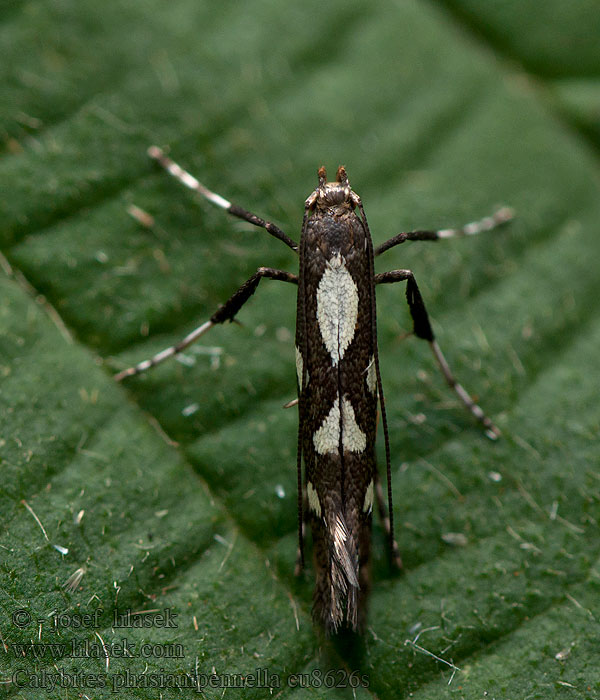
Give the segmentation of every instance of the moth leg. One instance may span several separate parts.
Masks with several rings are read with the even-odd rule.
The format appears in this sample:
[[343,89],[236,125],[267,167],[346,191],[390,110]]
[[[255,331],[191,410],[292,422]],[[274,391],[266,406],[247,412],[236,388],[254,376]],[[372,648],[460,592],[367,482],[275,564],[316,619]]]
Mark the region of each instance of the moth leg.
[[388,539],[392,544],[390,554],[391,564],[399,570],[403,569],[403,565],[396,540],[392,532],[387,503],[384,494],[379,473],[376,469],[374,479],[375,491],[379,516],[382,523]]
[[429,230],[419,230],[400,233],[393,237],[376,248],[374,252],[376,256],[381,254],[391,248],[408,240],[413,241],[434,241],[443,239],[468,236],[491,230],[511,220],[514,216],[514,210],[506,206],[500,208],[493,214],[478,221],[469,223],[460,228],[450,229],[443,229],[435,231]]
[[261,267],[230,297],[228,301],[213,314],[210,319],[197,328],[175,345],[163,350],[151,358],[143,361],[132,367],[124,370],[113,376],[116,381],[141,373],[178,354],[188,347],[215,325],[227,321],[232,321],[241,308],[255,292],[261,279],[265,277],[276,280],[298,284],[297,276],[288,272],[271,268]]
[[272,222],[267,221],[229,201],[208,189],[193,176],[172,160],[157,146],[151,146],[148,150],[148,155],[155,160],[182,184],[203,196],[207,200],[231,214],[252,224],[263,228],[270,234],[283,242],[294,251],[298,252],[298,245]]
[[483,411],[455,378],[435,339],[424,303],[412,271],[399,269],[375,275],[375,284],[390,283],[406,281],[407,285],[406,295],[413,322],[413,331],[416,336],[429,342],[432,352],[448,385],[453,389],[465,406],[471,413],[486,429],[486,435],[491,439],[497,439],[501,433],[499,429]]

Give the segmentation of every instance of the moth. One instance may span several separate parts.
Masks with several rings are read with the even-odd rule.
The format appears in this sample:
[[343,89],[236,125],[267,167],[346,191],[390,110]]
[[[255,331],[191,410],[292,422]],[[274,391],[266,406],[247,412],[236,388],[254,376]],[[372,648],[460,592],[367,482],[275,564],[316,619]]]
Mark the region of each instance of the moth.
[[[297,284],[296,360],[299,422],[297,458],[299,548],[297,570],[304,565],[303,545],[306,524],[311,524],[316,581],[313,599],[313,618],[332,634],[344,628],[357,632],[364,628],[370,584],[370,557],[372,512],[375,501],[387,534],[392,563],[402,566],[394,536],[389,437],[378,355],[376,315],[376,286],[406,281],[406,295],[415,335],[428,342],[447,383],[492,439],[501,433],[454,377],[435,339],[421,293],[411,269],[397,269],[375,275],[373,258],[406,241],[432,241],[480,233],[511,220],[513,213],[507,206],[499,209],[493,215],[458,229],[422,230],[399,233],[374,249],[361,197],[352,190],[344,166],[338,168],[335,181],[329,183],[324,166],[318,170],[318,185],[306,200],[299,245],[275,225],[217,195],[165,155],[161,149],[153,145],[148,154],[180,182],[231,214],[264,229],[299,255],[299,274],[262,266],[205,322],[177,344],[114,376],[117,381],[138,374],[183,351],[216,324],[233,320],[264,278]],[[379,404],[385,444],[387,479],[387,511],[376,464],[375,445]]]

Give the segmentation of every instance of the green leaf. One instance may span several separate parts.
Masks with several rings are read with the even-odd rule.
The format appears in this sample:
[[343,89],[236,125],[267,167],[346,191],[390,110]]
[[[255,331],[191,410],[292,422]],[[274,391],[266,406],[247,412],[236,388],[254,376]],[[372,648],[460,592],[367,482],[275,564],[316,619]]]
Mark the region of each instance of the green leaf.
[[[172,686],[199,677],[205,697],[224,697],[278,697],[441,698],[598,698],[599,500],[597,365],[600,325],[597,313],[599,234],[597,83],[599,11],[595,3],[473,2],[268,2],[205,4],[190,0],[96,3],[36,0],[4,4],[0,31],[2,99],[0,334],[0,506],[3,526],[0,537],[0,679],[8,697],[174,698],[186,695]],[[284,245],[195,198],[152,165],[145,152],[152,143],[170,147],[173,157],[221,195],[271,219],[298,240],[304,200],[316,186],[316,167],[346,165],[352,186],[361,195],[376,244],[405,229],[461,225],[507,203],[518,211],[514,223],[488,235],[434,244],[408,244],[379,258],[377,269],[413,268],[441,345],[459,379],[498,423],[504,435],[496,444],[487,440],[442,381],[424,342],[399,339],[411,327],[401,284],[378,293],[379,343],[390,432],[396,530],[406,570],[397,577],[388,571],[383,530],[375,525],[372,596],[365,638],[328,640],[311,623],[312,571],[296,580],[296,409],[280,409],[296,393],[293,351],[295,289],[265,280],[236,323],[213,329],[186,358],[116,386],[112,374],[175,342],[205,319],[261,264],[295,270],[298,262]],[[135,205],[155,221],[147,228],[128,213]],[[260,687],[222,689],[250,675]]]

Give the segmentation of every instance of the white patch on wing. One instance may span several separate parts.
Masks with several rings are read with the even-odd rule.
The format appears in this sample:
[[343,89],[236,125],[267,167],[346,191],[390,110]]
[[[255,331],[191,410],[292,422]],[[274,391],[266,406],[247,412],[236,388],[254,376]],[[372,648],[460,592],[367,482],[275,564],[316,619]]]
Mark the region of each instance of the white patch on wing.
[[339,252],[328,261],[317,290],[317,319],[323,341],[331,356],[334,367],[342,359],[354,336],[358,313],[358,290],[356,285],[345,265],[345,261]]
[[367,387],[371,394],[375,396],[377,382],[375,360],[374,356],[372,356],[368,365],[366,373],[366,381]]
[[[340,413],[339,400],[336,399],[328,415],[313,436],[313,442],[318,454],[336,453],[339,451],[340,435]],[[363,452],[366,447],[366,436],[357,423],[354,410],[349,400],[344,396],[342,400],[342,445],[344,450],[350,452]]]
[[365,493],[365,496],[363,508],[363,512],[370,513],[372,509],[373,504],[374,490],[374,483],[372,478],[369,484]]
[[[302,386],[303,364],[303,360],[301,352],[297,346],[295,347],[296,369],[297,369],[298,385],[301,390]],[[308,373],[307,375],[307,385],[308,383]]]
[[337,397],[328,415],[323,422],[320,428],[313,434],[313,443],[317,452],[322,455],[329,453],[337,453],[339,449],[339,432],[340,424],[339,401]]
[[361,452],[365,450],[366,446],[366,435],[358,426],[353,408],[349,400],[344,396],[342,400],[342,441],[344,449],[350,452]]
[[311,482],[308,482],[307,487],[307,494],[309,509],[315,513],[317,517],[321,518],[321,507],[318,495]]

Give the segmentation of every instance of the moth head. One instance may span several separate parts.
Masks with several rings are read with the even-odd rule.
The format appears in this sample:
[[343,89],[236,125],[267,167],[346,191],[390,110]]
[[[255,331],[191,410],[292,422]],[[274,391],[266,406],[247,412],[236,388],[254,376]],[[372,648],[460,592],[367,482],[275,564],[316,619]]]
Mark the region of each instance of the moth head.
[[311,209],[315,207],[325,209],[354,209],[358,201],[358,197],[352,190],[349,183],[347,174],[344,166],[339,166],[337,172],[335,182],[327,182],[327,175],[325,167],[321,166],[318,171],[319,184],[315,191],[307,200],[307,206]]

